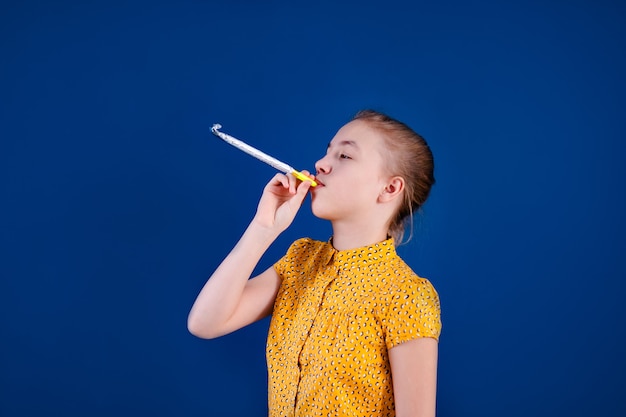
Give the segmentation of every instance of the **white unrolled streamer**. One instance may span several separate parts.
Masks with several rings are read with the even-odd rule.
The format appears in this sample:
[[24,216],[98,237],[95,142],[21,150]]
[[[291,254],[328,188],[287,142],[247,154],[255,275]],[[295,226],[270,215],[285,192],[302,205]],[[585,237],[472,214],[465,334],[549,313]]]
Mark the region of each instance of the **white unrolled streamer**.
[[303,181],[309,181],[316,187],[317,183],[302,173],[296,170],[289,165],[257,149],[234,137],[219,131],[223,127],[219,124],[214,124],[211,129],[212,133],[231,145],[256,158],[282,172],[288,174],[292,174],[299,179]]

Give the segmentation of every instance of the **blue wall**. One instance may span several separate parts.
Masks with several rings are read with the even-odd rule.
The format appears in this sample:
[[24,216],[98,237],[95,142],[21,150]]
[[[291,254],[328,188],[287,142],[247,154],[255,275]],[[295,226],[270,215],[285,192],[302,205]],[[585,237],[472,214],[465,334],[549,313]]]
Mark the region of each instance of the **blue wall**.
[[[626,6],[611,1],[415,2],[316,2],[312,3],[233,1],[51,2],[13,1],[0,4],[0,415],[127,416],[262,416],[266,414],[265,320],[214,342],[196,339],[186,331],[186,315],[204,281],[237,240],[253,214],[264,183],[273,175],[272,169],[227,146],[208,133],[212,123],[299,168],[311,169],[335,131],[360,108],[375,107],[406,122],[427,138],[436,156],[436,185],[411,242],[399,251],[418,273],[431,279],[441,295],[444,326],[440,345],[439,416],[625,416],[624,379],[626,245],[624,144],[626,104]],[[330,227],[312,216],[307,203],[292,226],[262,259],[259,269],[270,266],[298,236],[328,239]]]

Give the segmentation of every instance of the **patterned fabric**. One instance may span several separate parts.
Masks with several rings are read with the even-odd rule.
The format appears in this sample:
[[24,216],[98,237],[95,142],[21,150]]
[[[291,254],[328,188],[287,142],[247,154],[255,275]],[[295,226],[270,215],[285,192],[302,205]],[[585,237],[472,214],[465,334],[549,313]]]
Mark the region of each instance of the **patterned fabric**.
[[270,326],[266,352],[268,367],[270,417],[304,416],[395,416],[394,401],[388,350],[403,342],[421,337],[439,338],[441,329],[439,297],[429,281],[416,275],[396,253],[393,239],[353,250],[336,251],[330,242],[321,242],[306,238],[293,243],[286,255],[273,266],[282,280],[275,304]]

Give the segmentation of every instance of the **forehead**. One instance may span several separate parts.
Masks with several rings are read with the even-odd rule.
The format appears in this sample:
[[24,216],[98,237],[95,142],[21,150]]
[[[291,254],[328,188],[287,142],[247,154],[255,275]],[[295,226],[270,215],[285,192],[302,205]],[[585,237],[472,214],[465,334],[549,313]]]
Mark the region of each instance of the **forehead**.
[[340,146],[338,145],[349,146],[366,151],[371,150],[382,151],[384,147],[384,140],[381,134],[375,129],[370,126],[365,122],[360,120],[354,120],[341,127],[329,144],[329,147]]

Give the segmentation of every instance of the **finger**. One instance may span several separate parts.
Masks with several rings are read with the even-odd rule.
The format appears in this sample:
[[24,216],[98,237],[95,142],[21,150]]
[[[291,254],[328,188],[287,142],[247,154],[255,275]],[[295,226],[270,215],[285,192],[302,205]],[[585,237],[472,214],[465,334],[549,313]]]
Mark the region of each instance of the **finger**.
[[278,186],[282,185],[283,188],[288,188],[289,186],[289,179],[284,174],[278,173],[271,179],[267,185],[267,187]]
[[311,187],[311,182],[307,181],[303,181],[298,185],[296,194],[299,198],[299,200],[301,203],[304,199],[308,191]]
[[289,183],[289,190],[290,194],[295,194],[298,180],[290,173],[291,174],[287,174],[287,176]]

